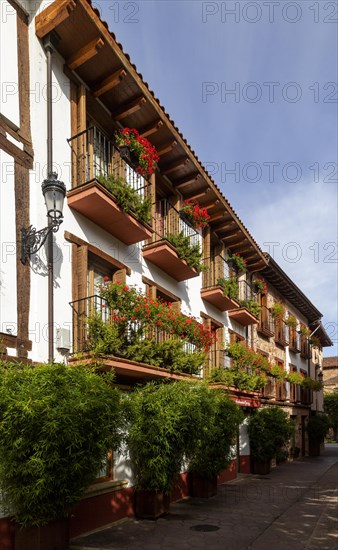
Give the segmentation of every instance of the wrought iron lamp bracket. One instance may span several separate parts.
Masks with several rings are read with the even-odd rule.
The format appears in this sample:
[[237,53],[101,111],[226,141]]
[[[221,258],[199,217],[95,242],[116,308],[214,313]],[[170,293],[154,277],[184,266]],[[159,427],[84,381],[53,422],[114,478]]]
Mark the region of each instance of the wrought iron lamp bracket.
[[27,262],[30,256],[38,252],[45,242],[49,234],[52,232],[56,233],[58,231],[59,227],[62,222],[62,219],[53,219],[50,225],[38,231],[31,224],[27,229],[22,227],[21,232],[21,261],[24,266]]

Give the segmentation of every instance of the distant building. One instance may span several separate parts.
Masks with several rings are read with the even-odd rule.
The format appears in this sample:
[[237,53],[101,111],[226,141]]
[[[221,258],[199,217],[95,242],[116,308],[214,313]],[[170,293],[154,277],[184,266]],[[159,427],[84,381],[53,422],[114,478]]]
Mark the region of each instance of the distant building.
[[324,393],[328,393],[338,389],[338,356],[329,357],[323,358],[323,375]]

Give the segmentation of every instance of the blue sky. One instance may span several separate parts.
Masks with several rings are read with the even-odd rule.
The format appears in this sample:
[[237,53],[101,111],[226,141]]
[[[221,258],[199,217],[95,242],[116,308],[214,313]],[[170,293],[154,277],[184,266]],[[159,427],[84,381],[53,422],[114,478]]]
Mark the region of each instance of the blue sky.
[[263,250],[267,250],[323,314],[323,323],[335,344],[335,348],[326,348],[325,355],[337,355],[338,333],[337,295],[338,279],[338,197],[338,130],[337,126],[338,82],[337,54],[338,2],[300,0],[296,2],[276,1],[231,1],[221,2],[146,0],[133,2],[125,1],[97,0],[94,4],[149,85]]

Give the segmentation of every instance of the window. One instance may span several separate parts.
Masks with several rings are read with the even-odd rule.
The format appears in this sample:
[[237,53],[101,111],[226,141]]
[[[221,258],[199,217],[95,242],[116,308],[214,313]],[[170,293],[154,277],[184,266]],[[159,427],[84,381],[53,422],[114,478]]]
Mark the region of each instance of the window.
[[101,466],[100,470],[97,472],[95,482],[96,483],[112,480],[113,478],[113,470],[114,472],[113,463],[113,452],[109,451]]
[[[267,384],[263,387],[261,391],[262,397],[266,398],[270,398],[274,397],[275,387],[275,382],[273,377],[269,375],[268,376],[268,380]],[[267,359],[269,359],[269,354],[259,349],[257,349],[257,353]]]
[[201,312],[201,316],[203,320],[203,324],[205,328],[215,334],[215,340],[212,345],[208,355],[205,367],[205,373],[206,377],[210,373],[213,368],[226,368],[224,342],[224,328],[223,324]]
[[[290,383],[290,401],[295,402],[299,401],[299,385]],[[290,372],[297,372],[297,367],[294,365],[290,364],[289,367]]]
[[[286,385],[284,381],[276,381],[275,385],[276,391],[276,400],[282,401],[286,400],[287,395],[286,392]],[[275,364],[282,368],[284,371],[284,362],[278,358],[275,358]]]
[[72,303],[71,303],[73,314],[73,351],[86,351],[87,343],[87,318],[94,312],[101,311],[104,319],[109,315],[107,308],[103,307],[103,300],[99,295],[99,286],[103,283],[105,276],[116,282],[126,283],[126,275],[131,273],[129,268],[102,251],[98,248],[65,231],[65,236],[68,241],[72,242]]

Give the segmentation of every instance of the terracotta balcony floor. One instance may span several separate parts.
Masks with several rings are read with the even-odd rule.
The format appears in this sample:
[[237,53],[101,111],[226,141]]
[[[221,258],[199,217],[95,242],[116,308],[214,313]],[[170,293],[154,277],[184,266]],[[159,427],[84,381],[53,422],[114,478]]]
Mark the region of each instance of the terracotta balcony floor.
[[150,262],[159,267],[178,282],[199,276],[198,270],[188,265],[186,261],[180,258],[177,253],[175,247],[165,240],[162,240],[143,247],[143,257]]
[[228,316],[233,320],[244,326],[250,326],[248,325],[258,324],[258,319],[251,313],[250,313],[248,309],[244,307],[238,309],[229,311]]
[[225,311],[232,310],[238,307],[239,305],[237,301],[224,295],[222,288],[218,286],[212,288],[202,289],[201,294],[202,299],[209,303],[213,305],[221,311]]
[[153,232],[150,226],[141,222],[131,213],[124,212],[122,208],[118,206],[112,194],[101,185],[96,179],[86,184],[76,188],[67,193],[67,198],[68,206],[80,213],[118,239],[128,245],[134,244],[150,238]]

